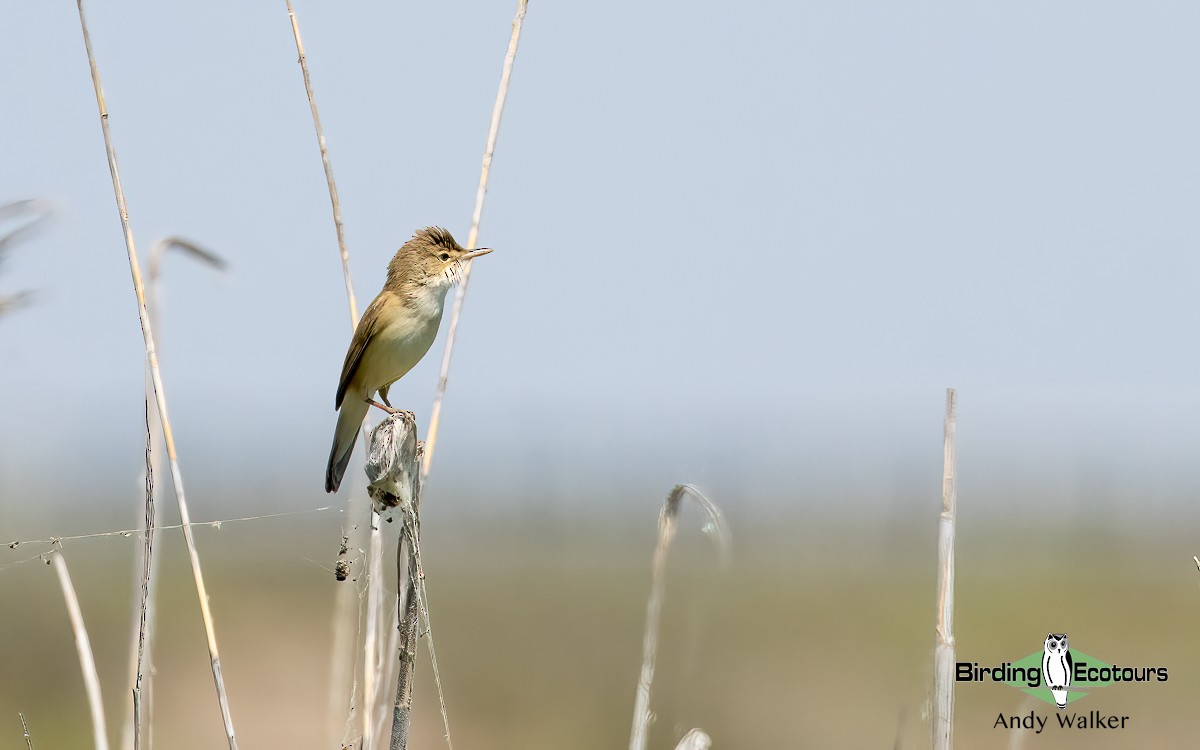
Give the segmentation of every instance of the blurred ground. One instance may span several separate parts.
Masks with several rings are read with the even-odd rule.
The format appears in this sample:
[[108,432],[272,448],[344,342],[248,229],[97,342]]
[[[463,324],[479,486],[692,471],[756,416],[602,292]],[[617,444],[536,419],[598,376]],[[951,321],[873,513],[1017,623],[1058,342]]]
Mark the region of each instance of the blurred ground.
[[[667,747],[690,726],[704,726],[719,748],[928,747],[925,708],[932,642],[936,503],[931,503],[926,523],[903,524],[783,515],[770,525],[748,526],[732,516],[734,566],[722,575],[694,512],[689,511],[670,568],[652,747]],[[648,496],[641,519],[586,517],[540,520],[534,512],[462,519],[431,506],[426,511],[424,544],[432,613],[455,742],[459,748],[613,748],[627,743],[658,500]],[[1027,747],[1181,746],[1195,737],[1191,710],[1200,682],[1200,662],[1191,637],[1200,607],[1200,575],[1190,560],[1194,544],[1179,528],[1136,532],[1065,518],[1002,522],[965,511],[958,542],[958,658],[992,665],[1037,651],[1047,631],[1066,631],[1073,647],[1114,664],[1168,666],[1171,679],[1163,684],[1111,686],[1071,706],[1132,717],[1125,731],[1052,731],[1027,738]],[[333,578],[328,569],[336,550],[340,516],[332,512],[199,529],[236,727],[243,748],[326,748]],[[74,646],[53,572],[38,561],[0,569],[0,665],[0,748],[24,748],[17,712],[25,713],[37,748],[90,746],[90,728]],[[157,651],[155,746],[162,748],[212,748],[223,744],[194,592],[176,530],[162,543],[161,618]],[[65,543],[97,658],[114,740],[124,707],[125,667],[134,539],[110,537]],[[956,740],[960,747],[1009,747],[1009,732],[993,728],[998,713],[1052,712],[1002,684],[963,684],[957,691]],[[440,725],[426,652],[420,651],[413,748],[440,747]],[[33,545],[3,552],[0,565],[40,552]]]

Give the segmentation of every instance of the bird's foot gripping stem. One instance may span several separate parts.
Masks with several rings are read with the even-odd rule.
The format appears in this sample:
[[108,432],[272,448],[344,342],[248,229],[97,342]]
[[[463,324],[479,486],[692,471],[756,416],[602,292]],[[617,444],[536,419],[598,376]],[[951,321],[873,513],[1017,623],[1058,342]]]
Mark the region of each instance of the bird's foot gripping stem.
[[391,415],[402,414],[407,414],[415,418],[415,415],[410,411],[394,408],[389,405],[382,404],[370,398],[367,398],[363,400],[370,405],[380,409]]

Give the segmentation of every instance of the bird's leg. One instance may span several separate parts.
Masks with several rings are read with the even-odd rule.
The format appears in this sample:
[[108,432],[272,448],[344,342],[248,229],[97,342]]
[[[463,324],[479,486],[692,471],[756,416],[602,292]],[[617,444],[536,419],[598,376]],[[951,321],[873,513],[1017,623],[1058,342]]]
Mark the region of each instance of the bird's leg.
[[383,403],[389,407],[391,407],[390,401],[388,399],[388,395],[390,384],[384,386],[378,390],[378,394]]
[[380,404],[369,397],[363,400],[370,405],[378,408],[390,414],[394,414],[403,413],[404,410],[394,408],[389,405]]

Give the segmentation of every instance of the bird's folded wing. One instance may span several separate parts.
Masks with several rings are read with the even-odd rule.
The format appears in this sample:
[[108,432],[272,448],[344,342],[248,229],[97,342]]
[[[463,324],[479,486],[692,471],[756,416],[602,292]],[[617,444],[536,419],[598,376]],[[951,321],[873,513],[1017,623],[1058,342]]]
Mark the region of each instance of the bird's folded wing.
[[355,331],[344,362],[337,391],[335,408],[340,409],[347,389],[354,376],[369,342],[376,331],[389,293],[384,291],[372,301],[360,319]]

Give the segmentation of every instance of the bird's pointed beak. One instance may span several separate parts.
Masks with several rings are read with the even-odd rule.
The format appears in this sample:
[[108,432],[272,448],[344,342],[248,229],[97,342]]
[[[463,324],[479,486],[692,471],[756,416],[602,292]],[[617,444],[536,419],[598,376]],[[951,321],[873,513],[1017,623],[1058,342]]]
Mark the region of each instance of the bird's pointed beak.
[[460,258],[460,261],[467,261],[472,259],[492,252],[492,248],[480,248],[467,253]]

